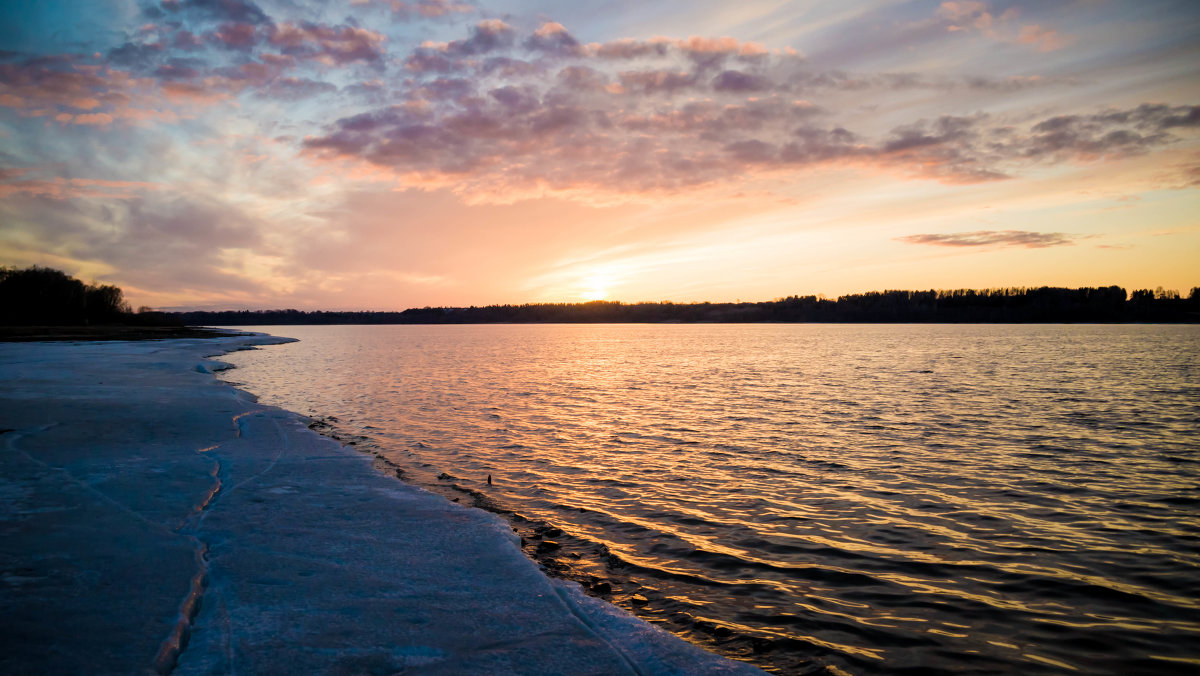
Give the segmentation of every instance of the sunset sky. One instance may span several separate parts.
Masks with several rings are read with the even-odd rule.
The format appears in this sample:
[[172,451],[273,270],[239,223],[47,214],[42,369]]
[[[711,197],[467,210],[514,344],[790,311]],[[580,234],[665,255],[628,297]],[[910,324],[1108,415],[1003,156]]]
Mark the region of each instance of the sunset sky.
[[607,299],[628,301],[767,300],[782,296],[902,289],[1117,285],[1181,290],[1200,285],[1200,2],[1151,0],[927,1],[610,0],[605,2],[420,0],[112,0],[4,3],[0,13],[0,265],[44,265],[123,288],[132,304],[164,308],[403,309],[407,307]]

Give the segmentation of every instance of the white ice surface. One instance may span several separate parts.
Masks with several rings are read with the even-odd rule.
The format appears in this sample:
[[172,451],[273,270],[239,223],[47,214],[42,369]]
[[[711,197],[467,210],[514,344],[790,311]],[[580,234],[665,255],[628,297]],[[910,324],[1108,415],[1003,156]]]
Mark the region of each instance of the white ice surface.
[[257,404],[251,396],[216,381],[210,373],[222,364],[209,358],[232,349],[276,340],[261,336],[203,340],[0,344],[0,455],[0,673],[361,674],[762,674],[754,667],[713,655],[582,593],[576,585],[549,579],[524,555],[508,525],[492,514],[458,505],[376,471],[368,457],[308,430],[300,416]]

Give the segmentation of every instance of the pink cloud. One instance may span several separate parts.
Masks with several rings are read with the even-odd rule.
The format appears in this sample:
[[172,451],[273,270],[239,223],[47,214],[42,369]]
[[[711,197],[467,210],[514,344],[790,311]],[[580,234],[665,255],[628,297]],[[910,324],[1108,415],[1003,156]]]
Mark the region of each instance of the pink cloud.
[[258,28],[255,24],[247,23],[229,23],[220,25],[217,30],[207,36],[210,41],[230,49],[241,50],[248,50],[254,47],[259,39]]
[[951,22],[949,30],[953,31],[962,30],[968,26],[981,30],[989,30],[993,22],[993,16],[988,10],[987,3],[975,0],[944,1],[938,8],[937,15]]
[[171,81],[163,83],[161,87],[162,92],[170,102],[177,104],[187,104],[191,105],[206,104],[210,105],[231,98],[231,81],[227,78],[212,77],[194,81]]
[[357,61],[366,62],[377,62],[383,58],[386,38],[380,33],[366,29],[349,26],[330,26],[310,23],[296,24],[285,24],[278,25],[270,37],[268,43],[279,48],[285,54],[322,59],[334,64],[345,64]]
[[88,114],[81,114],[72,116],[67,114],[60,114],[55,118],[61,122],[67,122],[78,125],[107,126],[113,122],[113,116],[106,113],[90,113]]
[[447,0],[419,0],[415,5],[415,11],[419,14],[426,17],[438,17],[456,13],[470,13],[476,9],[471,5],[466,3],[458,3]]
[[1072,40],[1052,29],[1033,24],[1017,27],[1016,23],[1020,11],[1016,8],[1009,8],[998,16],[993,15],[987,3],[979,0],[957,0],[944,2],[938,8],[935,16],[946,22],[946,30],[953,32],[974,30],[996,41],[1030,46],[1041,52],[1055,51],[1069,44]]
[[54,177],[50,178],[22,178],[29,173],[29,168],[0,170],[0,198],[21,194],[46,197],[58,200],[82,198],[110,198],[123,199],[135,197],[147,191],[161,190],[161,185],[145,182]]
[[85,97],[70,101],[69,106],[82,110],[93,110],[101,105],[99,100],[93,97]]
[[18,110],[23,116],[50,117],[63,124],[106,126],[117,120],[136,122],[176,119],[171,112],[158,110],[160,104],[158,83],[150,78],[138,78],[127,72],[100,65],[73,62],[65,58],[0,65],[0,106]]
[[0,64],[0,95],[6,107],[27,108],[50,106],[71,106],[71,102],[98,98],[109,91],[110,84],[103,74],[94,69],[77,68],[64,61],[47,62],[40,61],[26,64]]
[[580,55],[584,54],[584,48],[569,32],[562,24],[555,22],[545,22],[525,42],[526,48],[550,54],[563,56],[568,55]]
[[686,39],[677,41],[676,45],[681,51],[691,54],[731,54],[737,52],[740,47],[739,41],[731,37],[721,37],[713,38],[693,36]]
[[[592,43],[583,48],[587,54],[604,59],[639,59],[665,57],[673,53],[679,54],[699,65],[716,66],[728,58],[737,58],[743,61],[752,62],[760,60],[774,53],[760,43],[740,41],[731,37],[714,37],[691,36],[681,39],[658,37],[647,40],[621,39],[600,43]],[[796,51],[791,49],[773,52],[778,55],[796,56]]]
[[469,13],[475,11],[475,7],[471,4],[446,0],[417,0],[417,2],[407,2],[403,0],[352,0],[351,5],[358,5],[381,4],[389,6],[394,13],[404,16],[410,16],[414,15],[429,18],[436,18],[458,13]]
[[1033,46],[1037,50],[1043,52],[1055,51],[1067,45],[1070,41],[1053,29],[1049,29],[1033,24],[1022,27],[1017,38],[1017,42]]

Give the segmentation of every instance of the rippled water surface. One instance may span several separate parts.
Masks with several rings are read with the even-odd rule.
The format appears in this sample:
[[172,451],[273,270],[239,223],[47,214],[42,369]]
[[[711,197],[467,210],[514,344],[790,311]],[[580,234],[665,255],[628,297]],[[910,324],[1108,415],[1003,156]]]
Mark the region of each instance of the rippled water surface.
[[255,328],[302,342],[226,356],[239,368],[225,376],[270,403],[313,416],[334,416],[333,433],[395,463],[409,481],[507,513],[539,561],[640,615],[707,647],[783,673],[1197,673],[1200,663],[1200,326],[777,325],[471,325],[467,326],[296,326]]

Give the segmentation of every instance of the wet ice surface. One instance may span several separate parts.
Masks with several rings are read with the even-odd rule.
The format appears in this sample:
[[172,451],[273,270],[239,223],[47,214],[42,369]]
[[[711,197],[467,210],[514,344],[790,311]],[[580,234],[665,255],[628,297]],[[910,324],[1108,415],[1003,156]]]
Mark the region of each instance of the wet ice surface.
[[0,344],[0,584],[0,672],[7,674],[84,673],[396,673],[585,674],[762,673],[750,666],[716,657],[543,575],[521,552],[510,527],[489,513],[465,508],[386,476],[371,466],[370,458],[306,430],[304,420],[214,381],[206,355],[271,339],[238,338],[127,343]]

